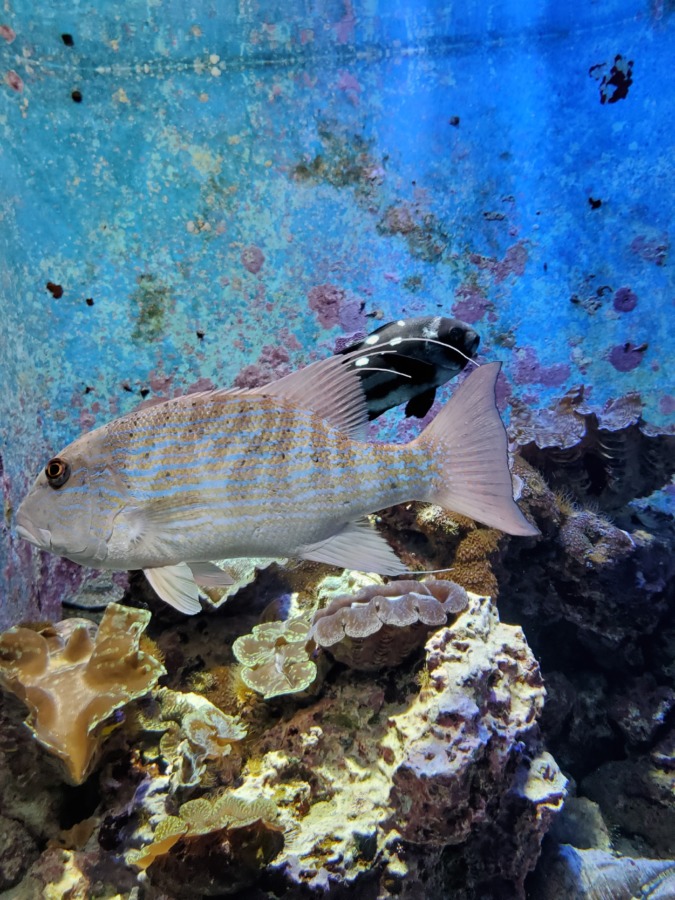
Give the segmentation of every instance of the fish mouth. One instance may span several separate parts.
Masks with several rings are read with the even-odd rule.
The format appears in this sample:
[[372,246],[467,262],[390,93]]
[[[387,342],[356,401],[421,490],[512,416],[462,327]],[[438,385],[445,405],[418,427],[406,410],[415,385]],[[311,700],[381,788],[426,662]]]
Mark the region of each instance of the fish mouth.
[[37,547],[41,549],[50,549],[51,545],[51,534],[49,530],[37,528],[24,518],[22,517],[21,523],[17,522],[16,529],[18,536]]

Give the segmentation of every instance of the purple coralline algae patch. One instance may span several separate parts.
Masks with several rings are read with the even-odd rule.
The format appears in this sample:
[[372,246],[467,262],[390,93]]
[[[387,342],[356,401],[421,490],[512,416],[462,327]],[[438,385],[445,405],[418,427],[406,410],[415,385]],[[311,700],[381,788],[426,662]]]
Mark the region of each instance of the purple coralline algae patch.
[[[210,378],[205,377],[201,377],[194,382],[188,385],[184,393],[189,394],[210,391],[214,390],[216,386]],[[175,394],[177,397],[178,393]]]
[[645,261],[653,263],[659,266],[665,265],[668,249],[668,240],[666,235],[659,239],[653,238],[649,238],[643,235],[640,235],[631,242],[630,247],[631,252]]
[[353,344],[362,341],[366,336],[365,330],[359,330],[337,337],[334,343],[333,352],[338,354]]
[[345,290],[332,284],[323,284],[312,287],[308,293],[309,306],[316,314],[320,324],[325,328],[331,328],[339,324],[346,331],[360,331],[366,326],[366,319],[364,311],[365,304],[357,299],[349,299]]
[[315,312],[320,324],[325,328],[331,328],[337,325],[339,321],[341,308],[346,298],[345,290],[330,284],[322,284],[311,288],[308,295],[310,309]]
[[607,358],[617,371],[626,372],[636,368],[642,361],[644,352],[648,347],[644,344],[637,346],[630,342],[627,342],[623,344],[615,346],[609,353]]
[[358,331],[365,326],[366,320],[364,310],[365,304],[357,299],[346,303],[342,307],[339,314],[339,325],[346,331]]
[[659,403],[659,407],[660,411],[665,415],[671,415],[675,414],[675,397],[671,395],[665,395],[660,399]]
[[13,70],[8,70],[5,74],[4,79],[5,83],[13,90],[19,93],[23,91],[24,85],[23,81],[17,72]]
[[291,371],[290,356],[286,347],[274,344],[264,346],[256,363],[244,367],[234,379],[233,386],[237,388],[249,389],[265,385],[282,377]]
[[265,258],[260,248],[254,245],[250,245],[243,249],[241,255],[241,261],[244,267],[252,274],[258,274],[264,264]]
[[556,387],[562,385],[569,378],[571,371],[569,366],[561,363],[550,366],[543,366],[538,360],[536,352],[533,348],[529,347],[517,351],[513,371],[515,381],[520,384],[539,384],[549,387]]
[[488,310],[491,309],[491,305],[481,288],[469,282],[464,282],[455,290],[455,301],[452,306],[453,315],[465,322],[472,324],[481,320]]
[[16,34],[12,28],[4,24],[0,26],[0,35],[3,39],[9,43],[11,43],[16,39]]
[[487,257],[473,252],[470,256],[470,262],[479,268],[489,271],[498,283],[504,281],[508,275],[523,276],[528,258],[528,252],[525,242],[520,241],[508,248],[502,260],[498,260],[494,257]]
[[633,310],[637,304],[638,299],[635,293],[628,287],[620,287],[615,293],[613,301],[614,309],[621,312],[629,312]]

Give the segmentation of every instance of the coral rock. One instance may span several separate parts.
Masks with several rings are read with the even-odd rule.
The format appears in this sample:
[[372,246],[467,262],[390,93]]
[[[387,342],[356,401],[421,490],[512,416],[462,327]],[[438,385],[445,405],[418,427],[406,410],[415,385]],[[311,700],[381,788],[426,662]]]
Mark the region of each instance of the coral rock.
[[327,607],[315,613],[310,636],[319,646],[327,649],[335,659],[359,670],[375,670],[385,666],[397,665],[415,649],[422,645],[430,633],[446,623],[448,616],[454,616],[466,608],[469,600],[464,589],[449,581],[432,580],[424,583],[413,581],[393,581],[386,585],[367,586],[354,595],[338,596]]
[[30,863],[38,854],[38,848],[30,834],[22,824],[10,818],[0,814],[0,890],[4,890],[16,884],[22,876]]
[[131,701],[148,693],[165,669],[155,658],[139,649],[139,642],[151,614],[110,603],[97,630],[93,622],[83,619],[70,619],[37,631],[17,626],[0,636],[0,681],[4,688],[18,696],[29,708],[27,723],[37,741],[60,760],[70,781],[77,784],[84,780],[91,769],[104,737],[102,726]]
[[658,856],[673,856],[675,852],[675,773],[671,768],[663,769],[645,757],[634,760],[611,761],[602,765],[593,773],[583,780],[581,787],[586,794],[598,803],[608,824],[617,827],[630,834],[641,836]]
[[[540,672],[519,628],[500,624],[492,601],[469,594],[469,604],[452,625],[443,627],[427,641],[428,681],[420,689],[409,670],[393,668],[373,682],[345,674],[327,688],[320,699],[266,730],[256,745],[256,756],[244,768],[239,794],[250,799],[269,797],[276,801],[287,843],[267,869],[279,895],[306,896],[322,892],[332,896],[335,883],[341,892],[372,890],[372,896],[495,896],[524,897],[523,881],[537,859],[541,839],[564,797],[564,780],[552,758],[538,749],[536,722],[544,702]],[[461,858],[457,874],[449,872],[444,862],[437,875],[436,893],[416,894],[413,874],[428,859],[447,859],[453,844]]]

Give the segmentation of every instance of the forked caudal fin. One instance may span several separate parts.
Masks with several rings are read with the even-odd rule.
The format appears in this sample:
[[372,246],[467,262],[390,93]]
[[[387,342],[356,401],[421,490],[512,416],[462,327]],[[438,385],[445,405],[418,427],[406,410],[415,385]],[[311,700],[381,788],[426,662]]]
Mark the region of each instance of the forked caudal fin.
[[514,501],[507,455],[507,435],[495,403],[495,386],[501,363],[490,363],[478,367],[459,387],[439,414],[414,442],[426,447],[441,474],[430,485],[429,501],[512,535],[523,536],[539,535],[539,530],[527,520]]

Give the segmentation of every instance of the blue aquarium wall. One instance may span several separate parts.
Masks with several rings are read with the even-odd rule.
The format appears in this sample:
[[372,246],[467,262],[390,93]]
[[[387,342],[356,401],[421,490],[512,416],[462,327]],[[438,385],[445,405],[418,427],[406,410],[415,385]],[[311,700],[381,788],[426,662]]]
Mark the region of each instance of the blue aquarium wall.
[[[503,360],[502,407],[544,407],[580,384],[594,405],[638,391],[649,423],[668,425],[675,412],[672,341],[675,288],[672,266],[675,91],[672,9],[657,0],[620,0],[592,4],[387,2],[154,2],[37,4],[16,0],[0,12],[0,314],[0,440],[5,513],[0,538],[0,629],[26,617],[51,617],[82,576],[74,566],[36,552],[13,534],[14,510],[44,462],[74,437],[153,396],[170,396],[197,387],[260,384],[335,350],[337,340],[353,338],[392,318],[439,313],[468,320],[481,334],[481,359]],[[376,433],[401,438],[412,432],[394,413]]]

